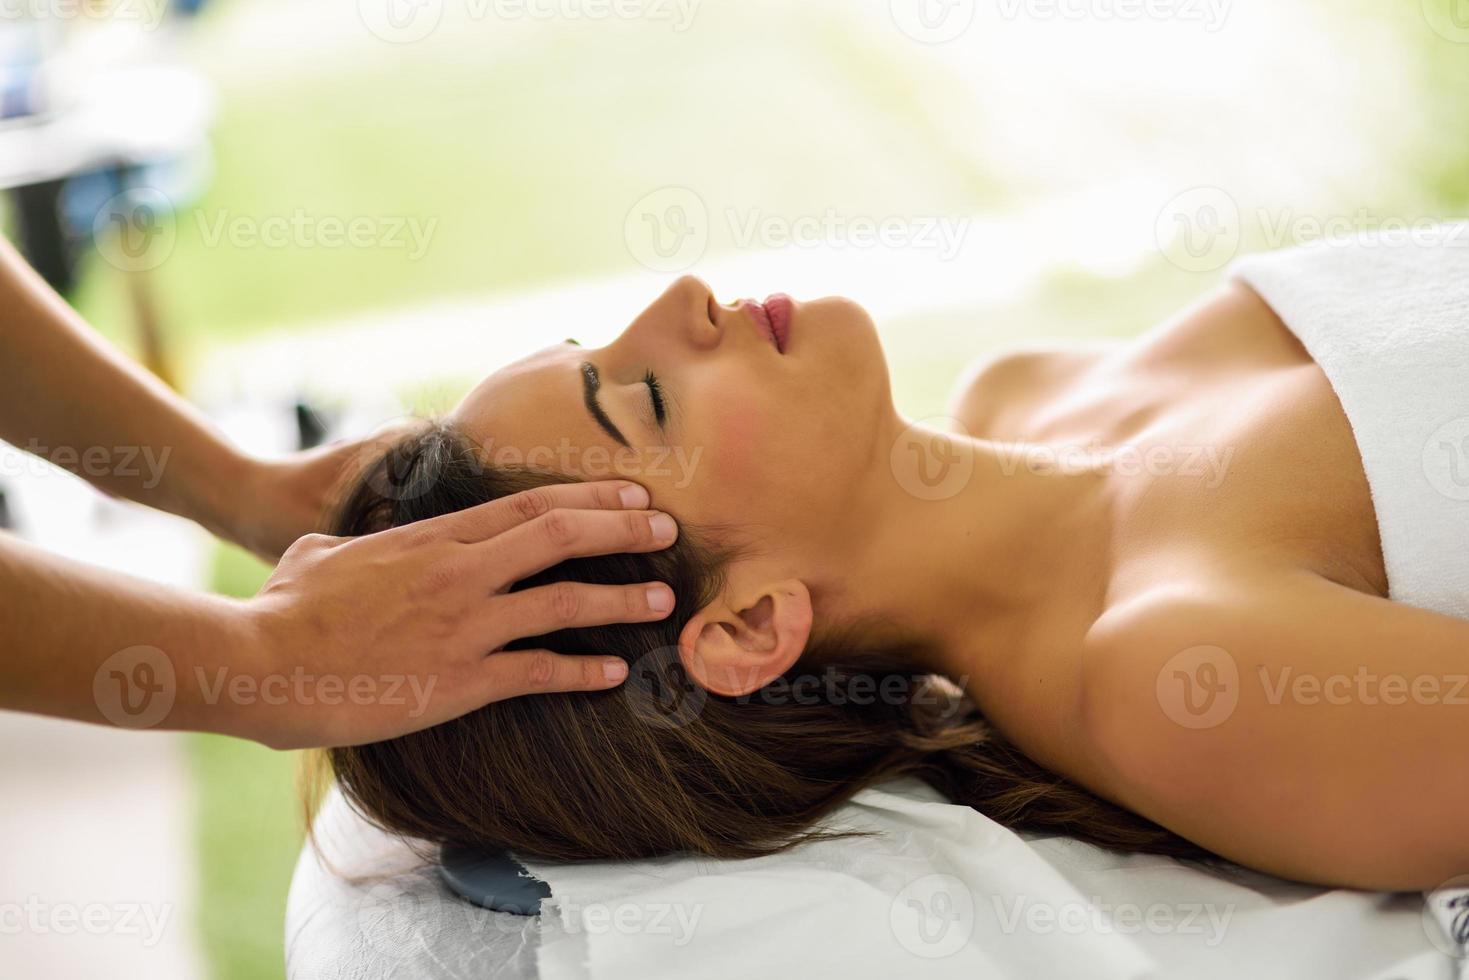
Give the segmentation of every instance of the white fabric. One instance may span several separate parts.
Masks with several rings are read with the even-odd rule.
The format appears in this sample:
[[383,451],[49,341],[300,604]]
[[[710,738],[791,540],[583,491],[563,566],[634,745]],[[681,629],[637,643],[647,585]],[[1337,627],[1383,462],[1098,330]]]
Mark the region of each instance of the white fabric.
[[1385,564],[1394,600],[1469,620],[1469,224],[1455,224],[1396,238],[1374,235],[1240,258],[1230,272],[1256,290],[1296,335],[1328,377],[1352,426],[1377,511]]
[[1248,872],[1206,873],[1160,857],[1115,855],[1064,837],[1026,841],[966,807],[945,803],[925,787],[905,782],[865,791],[833,825],[883,832],[883,837],[818,843],[779,857],[741,862],[669,859],[629,865],[533,866],[553,883],[559,905],[538,920],[483,912],[455,899],[404,843],[369,826],[333,795],[317,822],[318,835],[338,872],[373,876],[357,883],[325,869],[309,846],[297,866],[287,910],[287,974],[293,980],[646,978],[805,977],[815,978],[982,977],[988,980],[1050,976],[1084,977],[1297,978],[1321,976],[1342,980],[1452,980],[1469,960],[1453,958],[1443,928],[1419,896],[1315,889]]

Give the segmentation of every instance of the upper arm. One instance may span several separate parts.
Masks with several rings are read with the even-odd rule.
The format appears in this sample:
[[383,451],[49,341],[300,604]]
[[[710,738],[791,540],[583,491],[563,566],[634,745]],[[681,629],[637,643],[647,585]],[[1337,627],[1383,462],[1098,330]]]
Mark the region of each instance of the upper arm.
[[1292,572],[1242,586],[1231,584],[1205,590],[1184,586],[1107,614],[1093,632],[1083,670],[1083,725],[1100,772],[1118,801],[1231,860],[1291,878],[1372,888],[1428,888],[1469,869],[1469,765],[1469,623],[1348,590],[1311,574]]

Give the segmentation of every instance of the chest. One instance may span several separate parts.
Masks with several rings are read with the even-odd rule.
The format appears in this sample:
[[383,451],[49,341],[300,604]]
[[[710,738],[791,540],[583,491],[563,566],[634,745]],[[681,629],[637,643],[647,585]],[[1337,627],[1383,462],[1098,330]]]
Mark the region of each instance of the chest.
[[1101,466],[1119,504],[1112,567],[1119,593],[1147,586],[1150,575],[1175,574],[1192,562],[1247,564],[1253,559],[1282,561],[1308,568],[1349,587],[1386,596],[1387,582],[1371,494],[1351,427],[1326,376],[1268,307],[1245,287],[1230,287],[1136,340],[1056,372],[1036,372],[1041,382],[1003,390],[1004,406],[986,405],[984,392],[971,392],[972,421],[984,437],[1041,446],[1033,466]]

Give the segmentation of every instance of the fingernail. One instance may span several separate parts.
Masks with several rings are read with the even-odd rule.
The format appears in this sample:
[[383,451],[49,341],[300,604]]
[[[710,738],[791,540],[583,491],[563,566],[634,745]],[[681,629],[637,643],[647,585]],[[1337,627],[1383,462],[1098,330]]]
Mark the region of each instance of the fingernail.
[[604,662],[603,670],[606,681],[614,684],[622,682],[627,677],[628,669],[626,662],[619,659],[610,659]]
[[650,498],[647,490],[641,486],[636,484],[623,487],[619,492],[619,498],[622,506],[626,509],[646,509],[650,503]]
[[647,590],[647,601],[650,609],[655,612],[666,613],[673,609],[675,602],[673,594],[670,588],[661,584],[649,586]]
[[677,535],[677,525],[672,517],[663,513],[657,513],[650,517],[649,521],[651,532],[656,542],[672,542]]

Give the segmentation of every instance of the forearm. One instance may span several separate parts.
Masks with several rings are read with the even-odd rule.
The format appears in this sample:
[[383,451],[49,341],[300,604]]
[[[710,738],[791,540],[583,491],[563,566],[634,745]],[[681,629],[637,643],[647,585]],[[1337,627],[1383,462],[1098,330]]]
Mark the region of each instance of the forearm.
[[253,472],[250,460],[235,450],[195,409],[155,377],[106,344],[23,261],[9,243],[0,238],[0,438],[47,459],[111,493],[192,519],[226,536],[237,519],[227,502],[239,499],[238,486]]
[[248,712],[221,695],[220,678],[258,677],[267,671],[265,651],[256,641],[243,602],[155,584],[60,558],[0,533],[0,709],[17,710],[116,726],[208,731],[259,738]]

